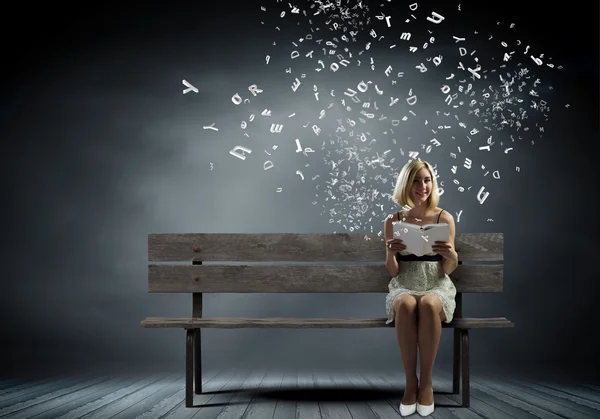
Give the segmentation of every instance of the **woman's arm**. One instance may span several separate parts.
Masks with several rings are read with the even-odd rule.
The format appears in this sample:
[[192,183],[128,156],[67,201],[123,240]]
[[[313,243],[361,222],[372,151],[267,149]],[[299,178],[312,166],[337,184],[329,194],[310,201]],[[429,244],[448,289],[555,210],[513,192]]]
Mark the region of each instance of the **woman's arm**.
[[442,266],[443,270],[448,276],[457,268],[458,264],[458,257],[457,253],[454,248],[455,232],[455,225],[454,220],[452,214],[445,210],[440,218],[444,222],[449,224],[450,230],[449,239],[447,243],[449,245],[439,253],[443,255]]
[[386,269],[389,274],[394,277],[399,274],[399,265],[396,259],[395,254],[396,252],[390,250],[387,244],[387,241],[393,239],[393,222],[397,220],[394,217],[397,215],[393,214],[385,218],[384,225],[384,243],[386,247]]

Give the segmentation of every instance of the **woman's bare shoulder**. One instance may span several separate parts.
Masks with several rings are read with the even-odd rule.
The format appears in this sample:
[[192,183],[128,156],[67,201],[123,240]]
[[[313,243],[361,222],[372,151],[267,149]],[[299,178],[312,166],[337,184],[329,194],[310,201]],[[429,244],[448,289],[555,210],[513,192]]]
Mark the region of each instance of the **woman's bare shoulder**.
[[452,214],[448,211],[441,208],[437,208],[436,210],[439,215],[440,213],[440,221],[444,220],[442,221],[448,222],[451,220],[453,220],[453,218]]

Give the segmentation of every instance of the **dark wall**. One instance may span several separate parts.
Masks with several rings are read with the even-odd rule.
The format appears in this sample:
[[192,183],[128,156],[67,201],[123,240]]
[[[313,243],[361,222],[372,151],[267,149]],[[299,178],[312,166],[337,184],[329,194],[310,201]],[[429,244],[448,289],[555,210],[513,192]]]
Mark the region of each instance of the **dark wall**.
[[[301,15],[278,17],[287,4],[273,2],[222,6],[202,2],[122,5],[86,4],[74,9],[58,6],[8,10],[2,27],[4,76],[0,106],[4,192],[4,270],[1,282],[2,370],[17,375],[35,366],[76,366],[114,361],[150,369],[157,366],[181,369],[184,357],[184,333],[180,330],[145,330],[138,323],[147,316],[188,316],[191,309],[191,296],[147,293],[147,233],[152,232],[347,232],[352,215],[360,233],[380,233],[384,216],[398,209],[389,199],[397,173],[413,150],[436,166],[445,189],[439,205],[454,214],[458,232],[503,232],[505,237],[505,291],[500,295],[466,296],[465,315],[507,317],[516,323],[516,329],[472,331],[473,368],[591,369],[598,364],[594,342],[597,290],[595,190],[592,186],[598,154],[598,9],[522,1],[456,4],[419,2],[413,23],[404,24],[408,7],[389,2],[364,2],[356,21],[371,22],[347,45],[354,58],[341,70],[316,72],[323,46],[298,43],[313,28],[324,42],[334,36],[319,15],[296,26]],[[305,368],[402,368],[393,329],[378,330],[205,330],[202,335],[205,367],[220,368],[239,361],[258,367]],[[205,295],[205,316],[385,317],[384,295],[260,295]],[[457,92],[459,79],[471,84],[479,102],[489,84],[499,92],[503,73],[517,74],[510,98],[524,100],[499,111],[486,102],[477,116],[463,92],[464,105],[445,104],[444,83]],[[334,188],[335,201],[326,193],[336,175],[330,162],[346,159],[338,169],[357,173],[358,163],[339,151],[357,145],[360,161],[385,156],[385,165],[364,166],[365,183],[345,192]],[[377,118],[358,123],[360,108],[346,95],[349,113],[340,102],[347,87],[356,90],[359,82],[373,81],[366,93],[357,93],[363,101],[378,102]],[[438,363],[450,363],[451,332],[443,333]],[[472,81],[458,63],[475,68],[475,56],[487,71]],[[243,161],[228,153],[238,144],[253,149]],[[431,10],[447,17],[438,26],[425,19]],[[411,54],[407,45],[423,46],[432,35],[437,39],[425,49]],[[296,137],[315,153],[296,153]],[[230,98],[237,93],[251,102],[236,106]],[[504,51],[515,50],[514,58],[502,68]],[[183,94],[185,78],[200,91]],[[481,187],[490,193],[482,205],[476,198]],[[291,60],[292,42],[299,44],[301,56]],[[554,68],[534,63],[530,54],[554,64]],[[272,122],[284,124],[282,133],[269,133]],[[264,91],[254,97],[247,88],[254,83]],[[392,15],[391,29],[375,16]],[[379,42],[369,34],[371,27],[386,37]],[[494,144],[489,151],[479,149],[492,135]],[[297,76],[303,84],[295,93],[290,87]],[[351,137],[348,117],[358,122]],[[316,122],[322,130],[318,136],[309,128]],[[435,137],[441,146],[424,149]],[[415,67],[423,62],[429,69],[423,74]],[[336,133],[340,117],[347,131]],[[411,88],[419,101],[410,107]],[[383,72],[390,64],[394,68],[390,78]],[[409,29],[412,41],[399,39]],[[440,66],[428,60],[443,55]],[[369,197],[362,208],[356,196]],[[264,108],[273,110],[270,117],[260,115]],[[452,35],[467,38],[457,45]],[[377,96],[374,84],[387,91]],[[532,100],[547,105],[532,109]],[[464,167],[466,157],[472,161],[471,170]],[[318,85],[319,101],[314,96],[313,85]],[[303,56],[314,47],[314,58]],[[401,99],[393,107],[389,96]],[[202,128],[214,124],[220,131]],[[369,40],[372,46],[359,55]]]

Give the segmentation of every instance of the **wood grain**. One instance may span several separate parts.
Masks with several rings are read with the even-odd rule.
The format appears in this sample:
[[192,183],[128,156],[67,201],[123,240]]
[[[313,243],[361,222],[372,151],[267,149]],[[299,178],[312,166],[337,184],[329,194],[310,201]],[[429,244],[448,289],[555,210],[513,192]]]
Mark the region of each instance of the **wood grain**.
[[[188,329],[203,328],[347,328],[351,329],[385,327],[394,327],[393,323],[385,324],[386,318],[180,318],[148,317],[140,323],[143,328],[184,328]],[[502,316],[497,318],[455,318],[451,323],[442,323],[442,327],[463,329],[480,328],[499,328],[514,327],[514,324]]]
[[[345,293],[388,292],[388,285],[391,278],[383,265],[226,265],[149,265],[148,278],[149,292],[176,293],[276,293],[280,292],[293,293],[317,292],[322,293]],[[503,292],[503,265],[461,265],[450,275],[459,293],[492,292]]]
[[[165,262],[170,261],[244,261],[253,262],[270,261],[325,262],[329,261],[364,262],[385,261],[385,246],[383,237],[373,234],[347,234],[343,233],[325,234],[267,233],[260,234],[223,233],[148,233],[148,251],[149,261]],[[455,245],[460,261],[482,261],[499,262],[503,260],[503,233],[462,233],[455,236]]]

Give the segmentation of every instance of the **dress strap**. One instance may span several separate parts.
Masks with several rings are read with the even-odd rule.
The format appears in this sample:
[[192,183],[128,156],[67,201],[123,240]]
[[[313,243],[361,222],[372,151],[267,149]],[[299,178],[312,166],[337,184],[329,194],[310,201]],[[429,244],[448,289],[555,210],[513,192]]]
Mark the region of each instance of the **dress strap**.
[[438,217],[437,222],[438,224],[440,219],[441,213],[445,210],[442,209],[439,214]]

